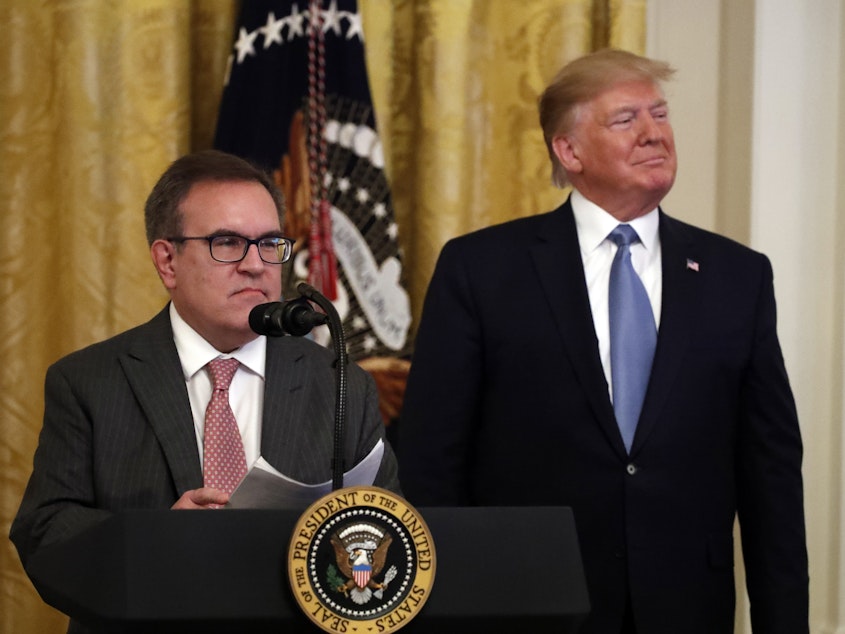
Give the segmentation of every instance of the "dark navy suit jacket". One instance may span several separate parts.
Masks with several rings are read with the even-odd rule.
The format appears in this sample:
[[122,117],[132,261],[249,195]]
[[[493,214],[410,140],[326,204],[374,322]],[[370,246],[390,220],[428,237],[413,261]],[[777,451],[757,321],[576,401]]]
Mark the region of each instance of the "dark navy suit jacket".
[[630,455],[626,453],[615,419],[600,359],[571,206],[568,202],[552,212],[487,228],[449,242],[442,251],[426,297],[399,429],[400,476],[406,496],[415,505],[568,505],[574,512],[593,610],[581,631],[599,634],[618,633],[629,595],[640,634],[729,633],[734,623],[733,526],[738,512],[755,634],[808,632],[808,585],[801,468],[802,446],[796,412],[778,341],[771,265],[766,257],[725,238],[687,225],[660,213],[659,229],[662,251],[662,314],[650,383]]

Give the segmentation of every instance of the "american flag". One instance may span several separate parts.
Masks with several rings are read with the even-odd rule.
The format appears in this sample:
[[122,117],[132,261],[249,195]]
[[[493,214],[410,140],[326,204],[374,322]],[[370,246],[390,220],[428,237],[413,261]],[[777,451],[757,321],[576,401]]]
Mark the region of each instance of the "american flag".
[[243,3],[237,26],[218,118],[214,147],[249,159],[274,174],[286,195],[287,205],[284,233],[297,240],[291,270],[285,272],[285,298],[296,298],[295,285],[306,279],[333,301],[342,318],[351,360],[379,357],[409,357],[410,302],[404,284],[396,221],[367,79],[361,16],[355,0],[251,0]]

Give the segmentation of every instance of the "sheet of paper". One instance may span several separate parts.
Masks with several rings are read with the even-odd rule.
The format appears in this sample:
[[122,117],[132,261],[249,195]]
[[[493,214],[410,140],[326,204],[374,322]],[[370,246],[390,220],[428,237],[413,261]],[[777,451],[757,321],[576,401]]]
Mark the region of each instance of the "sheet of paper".
[[[313,502],[331,491],[332,484],[331,480],[317,484],[306,484],[292,479],[281,473],[262,458],[258,459],[249,472],[232,494],[225,508],[246,509],[304,509]],[[384,448],[384,442],[380,440],[367,456],[350,470],[344,473],[344,486],[372,485],[381,464]]]

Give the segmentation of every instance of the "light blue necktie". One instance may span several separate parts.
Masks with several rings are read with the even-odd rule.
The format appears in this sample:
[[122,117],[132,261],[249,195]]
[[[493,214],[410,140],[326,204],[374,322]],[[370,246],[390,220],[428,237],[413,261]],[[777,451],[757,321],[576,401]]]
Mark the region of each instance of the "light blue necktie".
[[630,248],[631,243],[640,241],[636,231],[629,225],[619,224],[607,237],[619,246],[611,267],[609,287],[609,311],[611,368],[613,404],[617,421],[626,449],[630,451],[649,380],[656,342],[657,332],[653,313],[648,296],[642,282],[632,266]]

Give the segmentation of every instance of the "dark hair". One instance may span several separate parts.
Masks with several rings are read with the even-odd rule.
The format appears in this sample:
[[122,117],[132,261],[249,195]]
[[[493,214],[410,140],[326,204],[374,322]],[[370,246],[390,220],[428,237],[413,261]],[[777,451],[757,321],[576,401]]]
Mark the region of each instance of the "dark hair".
[[671,78],[675,71],[669,64],[647,58],[625,51],[613,49],[604,49],[573,60],[562,68],[542,94],[538,102],[540,123],[552,166],[552,182],[562,188],[567,182],[566,174],[553,149],[553,141],[555,137],[570,131],[576,122],[579,106],[588,102],[606,90],[618,84],[633,81],[648,81],[658,84]]
[[183,156],[172,163],[161,176],[148,197],[145,206],[145,220],[147,241],[150,245],[157,239],[180,235],[182,230],[182,215],[180,206],[193,185],[202,182],[214,181],[219,182],[256,182],[262,185],[270,194],[275,204],[281,225],[284,215],[284,197],[270,175],[242,158],[216,150],[206,150]]

